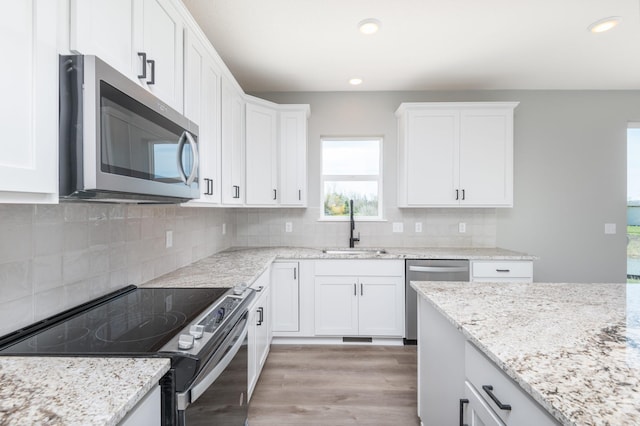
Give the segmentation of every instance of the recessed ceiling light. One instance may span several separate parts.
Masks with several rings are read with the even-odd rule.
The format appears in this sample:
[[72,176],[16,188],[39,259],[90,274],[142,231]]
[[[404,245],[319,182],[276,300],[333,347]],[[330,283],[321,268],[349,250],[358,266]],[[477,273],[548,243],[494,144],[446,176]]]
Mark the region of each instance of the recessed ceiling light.
[[349,84],[354,85],[354,86],[362,84],[363,80],[360,78],[352,78],[349,80]]
[[612,17],[608,17],[597,21],[588,26],[588,30],[593,33],[601,33],[609,30],[613,28],[619,24],[622,18],[615,16]]
[[369,18],[371,19],[366,19],[362,21],[358,24],[359,31],[363,34],[368,35],[375,34],[380,29],[381,23],[377,19]]

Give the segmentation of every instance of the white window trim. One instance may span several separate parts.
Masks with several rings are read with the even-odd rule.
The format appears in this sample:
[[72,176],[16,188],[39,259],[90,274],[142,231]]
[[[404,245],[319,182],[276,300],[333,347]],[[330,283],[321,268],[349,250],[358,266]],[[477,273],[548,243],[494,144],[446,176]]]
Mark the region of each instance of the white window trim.
[[[384,219],[383,188],[383,136],[362,136],[326,137],[320,136],[320,143],[320,217],[317,221],[336,222],[343,222],[351,220],[349,216],[324,216],[324,190],[325,180],[360,181],[378,181],[378,216],[354,216],[354,221],[369,222],[384,222],[388,220]],[[323,167],[323,141],[335,141],[337,140],[362,141],[378,140],[379,144],[379,160],[378,175],[325,175],[322,173]]]

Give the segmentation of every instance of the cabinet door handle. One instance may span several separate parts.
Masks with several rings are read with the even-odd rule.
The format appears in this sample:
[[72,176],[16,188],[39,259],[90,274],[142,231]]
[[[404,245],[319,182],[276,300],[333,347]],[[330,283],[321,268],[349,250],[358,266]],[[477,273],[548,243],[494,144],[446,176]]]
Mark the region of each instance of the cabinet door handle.
[[155,60],[149,60],[147,61],[151,66],[151,77],[149,81],[147,81],[147,85],[154,85],[155,83]]
[[456,196],[455,200],[459,200],[459,191],[460,190],[456,189]]
[[360,283],[361,296],[363,296],[363,283]]
[[257,310],[257,312],[259,315],[257,326],[261,326],[263,324],[264,318],[264,309],[263,307],[259,307]]
[[505,273],[511,272],[510,271],[510,269],[496,269],[496,272]]
[[301,190],[297,191],[299,192],[298,196],[299,195],[298,199],[299,197],[299,201],[301,201]]
[[357,296],[357,285],[358,284],[354,283],[354,296]]
[[138,56],[141,58],[142,68],[142,73],[137,76],[140,79],[146,79],[147,77],[147,65],[146,52],[137,52]]
[[294,267],[293,270],[293,279],[296,280],[297,278],[297,268]]
[[276,200],[277,198],[277,189],[273,189],[273,200]]
[[463,424],[464,412],[464,405],[469,403],[469,400],[467,399],[460,399],[459,402],[459,426],[467,426],[464,422]]
[[235,199],[239,198],[239,186],[235,185],[233,185],[234,190],[234,194],[232,198],[236,198]]
[[491,385],[483,385],[482,388],[489,396],[496,405],[502,410],[510,411],[512,406],[508,404],[504,404],[494,395],[493,390],[493,386]]
[[462,189],[462,200],[465,200],[465,189]]

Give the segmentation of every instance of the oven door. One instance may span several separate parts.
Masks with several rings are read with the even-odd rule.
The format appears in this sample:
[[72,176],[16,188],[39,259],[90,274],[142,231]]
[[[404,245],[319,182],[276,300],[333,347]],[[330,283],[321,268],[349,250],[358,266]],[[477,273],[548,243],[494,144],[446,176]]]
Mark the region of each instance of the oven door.
[[246,424],[248,411],[248,380],[247,371],[248,363],[247,340],[247,322],[248,313],[245,313],[233,328],[220,347],[207,362],[188,390],[178,395],[178,417],[180,426],[207,425],[218,425],[241,426]]

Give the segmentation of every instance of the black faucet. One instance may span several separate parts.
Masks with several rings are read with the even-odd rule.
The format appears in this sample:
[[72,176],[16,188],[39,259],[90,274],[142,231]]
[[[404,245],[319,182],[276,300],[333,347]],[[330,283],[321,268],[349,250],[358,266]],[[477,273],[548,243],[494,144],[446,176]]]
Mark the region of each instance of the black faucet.
[[353,232],[354,234],[355,226],[354,216],[353,205],[353,201],[352,199],[348,202],[350,203],[349,207],[350,215],[350,234],[349,245],[350,249],[355,247],[355,242],[359,242],[360,240],[360,234],[358,231],[358,237],[354,237]]

